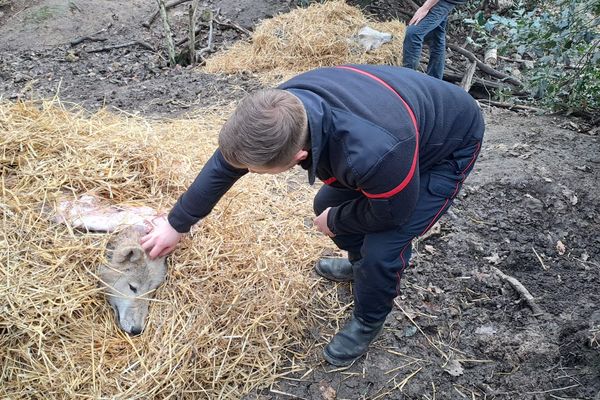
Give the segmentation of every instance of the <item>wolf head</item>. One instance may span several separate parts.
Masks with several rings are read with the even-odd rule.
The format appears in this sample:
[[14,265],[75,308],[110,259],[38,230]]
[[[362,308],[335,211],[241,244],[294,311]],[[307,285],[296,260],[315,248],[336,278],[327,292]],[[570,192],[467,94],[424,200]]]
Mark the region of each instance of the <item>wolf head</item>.
[[108,265],[101,265],[98,269],[98,274],[108,300],[114,310],[116,319],[121,329],[130,334],[137,335],[143,331],[149,307],[149,301],[153,297],[155,289],[159,287],[165,279],[167,270],[164,256],[151,261],[138,242],[144,233],[143,227],[129,227],[115,235],[109,242],[107,249]]

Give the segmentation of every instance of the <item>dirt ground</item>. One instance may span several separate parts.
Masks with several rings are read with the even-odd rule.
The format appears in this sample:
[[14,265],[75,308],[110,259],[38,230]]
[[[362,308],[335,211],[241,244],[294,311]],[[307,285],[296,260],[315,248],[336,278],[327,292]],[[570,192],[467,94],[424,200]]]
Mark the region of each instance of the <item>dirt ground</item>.
[[[441,221],[441,231],[418,243],[416,254],[404,276],[402,293],[383,333],[366,357],[347,369],[334,369],[320,360],[321,346],[308,349],[314,368],[247,395],[248,399],[302,398],[307,399],[600,399],[600,198],[597,187],[600,180],[600,142],[582,121],[557,116],[524,114],[484,106],[488,131],[478,164],[450,212]],[[138,39],[162,49],[160,23],[146,29],[140,25],[154,11],[154,2],[101,0],[41,1],[14,0],[0,7],[0,99],[59,97],[95,110],[104,105],[147,116],[174,117],[208,105],[228,104],[262,85],[253,75],[223,76],[204,74],[186,67],[168,68],[163,52],[157,53],[137,45],[92,54],[85,51]],[[221,14],[249,30],[259,20],[294,6],[295,1],[227,1],[204,1],[203,7],[221,8]],[[543,313],[537,316],[509,283],[494,272],[496,268],[517,279],[532,294]],[[219,28],[214,40],[220,45],[244,36],[237,29]],[[71,46],[69,41],[107,29],[96,36],[108,39]],[[350,303],[350,287],[341,283],[337,288],[341,298]],[[313,334],[319,339],[334,334],[335,326]],[[384,9],[381,14],[402,16],[410,11]],[[186,17],[182,13],[174,12],[175,25]],[[377,1],[370,10],[377,12]],[[179,39],[184,30],[176,31]]]

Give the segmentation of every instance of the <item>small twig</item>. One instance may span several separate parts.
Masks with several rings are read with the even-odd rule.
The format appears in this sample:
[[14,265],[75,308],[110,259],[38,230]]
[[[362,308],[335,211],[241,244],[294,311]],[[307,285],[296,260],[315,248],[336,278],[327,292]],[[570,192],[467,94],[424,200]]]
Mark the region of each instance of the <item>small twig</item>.
[[[142,26],[149,28],[156,18],[160,13],[160,6],[159,9],[154,12],[149,18],[147,21],[142,23]],[[174,7],[178,5],[186,2],[191,0],[176,0],[166,4],[166,9],[168,9]]]
[[519,293],[520,297],[524,299],[532,311],[534,316],[544,315],[544,313],[540,306],[535,303],[534,298],[528,290],[515,278],[511,276],[505,274],[496,267],[492,267],[492,270],[501,278],[506,281]]
[[562,391],[576,387],[581,386],[580,384],[574,384],[569,386],[558,388],[541,391],[539,391],[525,392],[528,394],[544,394],[558,391]]
[[112,50],[112,49],[116,49],[136,45],[138,45],[147,49],[153,52],[156,50],[149,44],[145,42],[141,41],[131,41],[133,42],[128,42],[126,43],[109,46],[104,47],[96,49],[87,50],[88,53],[94,53]]
[[83,36],[75,39],[70,42],[70,45],[73,47],[87,40],[90,41],[105,41],[108,39],[106,38],[95,38],[94,36],[98,35],[107,31],[112,27],[112,23],[108,23],[110,24],[105,28],[89,36]]
[[166,8],[164,0],[156,0],[158,3],[161,16],[163,23],[164,32],[165,38],[165,42],[167,47],[169,58],[169,64],[173,67],[176,63],[175,56],[176,58],[175,48],[172,37],[171,30],[168,20],[168,17],[166,12]]
[[516,63],[526,63],[527,61],[528,60],[516,59],[504,56],[499,55],[498,58],[504,61]]
[[70,42],[70,45],[73,47],[85,41],[91,41],[102,42],[107,40],[107,38],[96,38],[89,36],[82,36]]
[[449,356],[447,355],[434,344],[430,339],[422,330],[420,327],[409,314],[405,312],[396,298],[394,302],[396,305],[402,312],[419,331],[426,339],[429,343],[431,345],[436,349],[443,358],[447,361],[449,360]]
[[522,87],[523,85],[519,80],[511,76],[496,70],[488,65],[479,60],[474,54],[467,50],[457,45],[449,43],[447,45],[450,49],[459,53],[466,57],[471,61],[477,63],[477,67],[483,72],[519,87]]
[[539,261],[540,261],[541,265],[544,270],[548,270],[548,269],[544,263],[542,259],[533,246],[532,249]]

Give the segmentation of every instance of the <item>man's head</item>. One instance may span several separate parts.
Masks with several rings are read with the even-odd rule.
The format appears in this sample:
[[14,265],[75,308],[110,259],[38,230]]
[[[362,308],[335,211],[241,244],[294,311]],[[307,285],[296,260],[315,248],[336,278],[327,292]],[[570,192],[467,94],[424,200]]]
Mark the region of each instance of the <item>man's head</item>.
[[219,137],[219,145],[224,158],[231,164],[237,167],[248,168],[251,172],[264,173],[279,173],[292,167],[308,157],[306,146],[308,139],[308,133],[306,112],[300,100],[289,92],[277,89],[269,89],[256,92],[245,97],[240,103],[222,128]]

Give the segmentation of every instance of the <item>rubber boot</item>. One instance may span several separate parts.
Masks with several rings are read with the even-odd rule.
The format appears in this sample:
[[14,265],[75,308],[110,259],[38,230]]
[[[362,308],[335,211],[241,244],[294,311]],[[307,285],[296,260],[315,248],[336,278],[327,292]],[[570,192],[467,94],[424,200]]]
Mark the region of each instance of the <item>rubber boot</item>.
[[323,349],[323,355],[326,361],[335,366],[341,367],[349,365],[357,359],[367,352],[369,346],[378,336],[381,332],[385,321],[386,320],[374,323],[368,323],[359,317],[353,315],[352,319],[333,337],[327,346]]
[[353,281],[353,266],[361,259],[360,255],[356,255],[352,253],[349,253],[348,258],[334,257],[321,258],[315,265],[315,270],[317,274],[329,280],[337,282],[348,282]]

